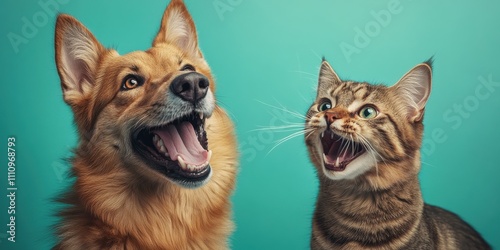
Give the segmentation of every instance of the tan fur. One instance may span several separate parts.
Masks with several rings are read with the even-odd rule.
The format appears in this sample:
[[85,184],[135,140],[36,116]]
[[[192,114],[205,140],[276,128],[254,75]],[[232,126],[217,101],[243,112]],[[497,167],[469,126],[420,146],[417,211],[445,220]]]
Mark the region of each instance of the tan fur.
[[[232,123],[221,107],[215,107],[212,115],[205,124],[209,146],[213,153],[210,163],[213,174],[208,183],[196,189],[183,188],[169,181],[163,176],[148,168],[130,149],[130,132],[138,123],[157,121],[155,104],[163,99],[172,79],[179,74],[180,62],[192,64],[197,71],[209,78],[211,91],[215,91],[214,80],[209,68],[197,46],[197,41],[190,41],[196,47],[184,48],[167,36],[166,21],[174,13],[184,19],[196,40],[194,24],[181,0],[173,0],[165,12],[162,27],[151,48],[146,51],[139,51],[121,56],[115,51],[101,46],[88,30],[75,19],[66,15],[59,15],[56,30],[56,58],[65,100],[72,108],[80,137],[73,161],[72,173],[77,178],[70,192],[60,200],[68,206],[60,212],[62,220],[58,227],[59,242],[55,249],[228,249],[228,235],[232,232],[230,196],[234,188],[237,169],[237,147]],[[71,68],[64,65],[64,46],[71,46],[65,37],[71,31],[86,37],[89,48],[82,47],[83,53],[91,51],[89,58],[82,58],[86,66],[80,88],[71,87]],[[147,78],[144,86],[133,91],[120,92],[121,79],[131,72],[131,67],[135,67]]]

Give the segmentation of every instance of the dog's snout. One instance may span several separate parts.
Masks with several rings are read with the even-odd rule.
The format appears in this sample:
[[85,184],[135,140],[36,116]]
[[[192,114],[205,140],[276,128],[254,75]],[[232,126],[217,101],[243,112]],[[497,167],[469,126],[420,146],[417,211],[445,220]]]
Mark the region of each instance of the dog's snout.
[[183,100],[195,103],[204,98],[206,95],[209,88],[209,82],[208,78],[201,74],[196,72],[191,72],[189,73],[183,74],[176,77],[172,82],[170,88],[173,93],[178,96],[182,98]]

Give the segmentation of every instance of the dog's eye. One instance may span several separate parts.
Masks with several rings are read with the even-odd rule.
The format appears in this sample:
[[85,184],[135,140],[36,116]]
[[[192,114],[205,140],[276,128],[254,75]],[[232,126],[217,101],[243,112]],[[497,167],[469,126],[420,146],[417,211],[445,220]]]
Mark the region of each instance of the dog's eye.
[[195,70],[194,66],[190,65],[191,64],[188,64],[184,65],[181,69],[181,71],[195,71]]
[[123,90],[130,90],[140,86],[143,85],[144,81],[143,78],[140,77],[135,75],[128,75],[128,76],[124,78],[121,88]]

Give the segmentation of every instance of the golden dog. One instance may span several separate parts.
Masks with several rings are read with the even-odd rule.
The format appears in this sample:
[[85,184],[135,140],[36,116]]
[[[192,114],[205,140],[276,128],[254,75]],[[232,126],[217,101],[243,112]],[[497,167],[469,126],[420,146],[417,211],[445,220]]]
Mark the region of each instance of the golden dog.
[[217,106],[214,95],[215,87],[211,71],[198,46],[197,35],[193,21],[182,0],[172,0],[165,11],[159,31],[150,49],[131,53],[121,56],[115,50],[104,48],[83,25],[71,16],[61,14],[57,20],[55,38],[56,62],[65,101],[72,109],[79,134],[79,140],[72,162],[72,173],[76,178],[69,192],[59,200],[66,205],[59,214],[61,220],[57,226],[58,242],[55,249],[228,249],[228,237],[232,230],[230,195],[234,188],[237,169],[237,147],[232,123],[223,110]]

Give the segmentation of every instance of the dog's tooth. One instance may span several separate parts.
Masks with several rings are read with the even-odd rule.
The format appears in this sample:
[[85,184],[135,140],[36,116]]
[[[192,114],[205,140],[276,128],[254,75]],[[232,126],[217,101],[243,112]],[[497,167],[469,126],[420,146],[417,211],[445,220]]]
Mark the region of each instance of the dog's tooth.
[[154,142],[155,145],[158,150],[162,149],[161,148],[161,146],[160,141],[158,141]]
[[160,146],[160,150],[162,153],[166,153],[167,152],[165,147],[162,145]]
[[204,114],[203,113],[199,113],[199,117],[202,121],[204,117]]
[[182,169],[186,169],[187,167],[187,165],[184,160],[181,156],[178,156],[178,159],[177,159],[179,163],[179,165],[180,165]]
[[155,145],[160,152],[164,153],[168,152],[166,150],[166,148],[163,142],[160,137],[156,135],[154,138],[153,136],[153,138]]
[[335,138],[334,137],[334,134],[332,132],[331,134],[331,139]]
[[322,139],[324,136],[324,132],[322,132],[321,135]]

